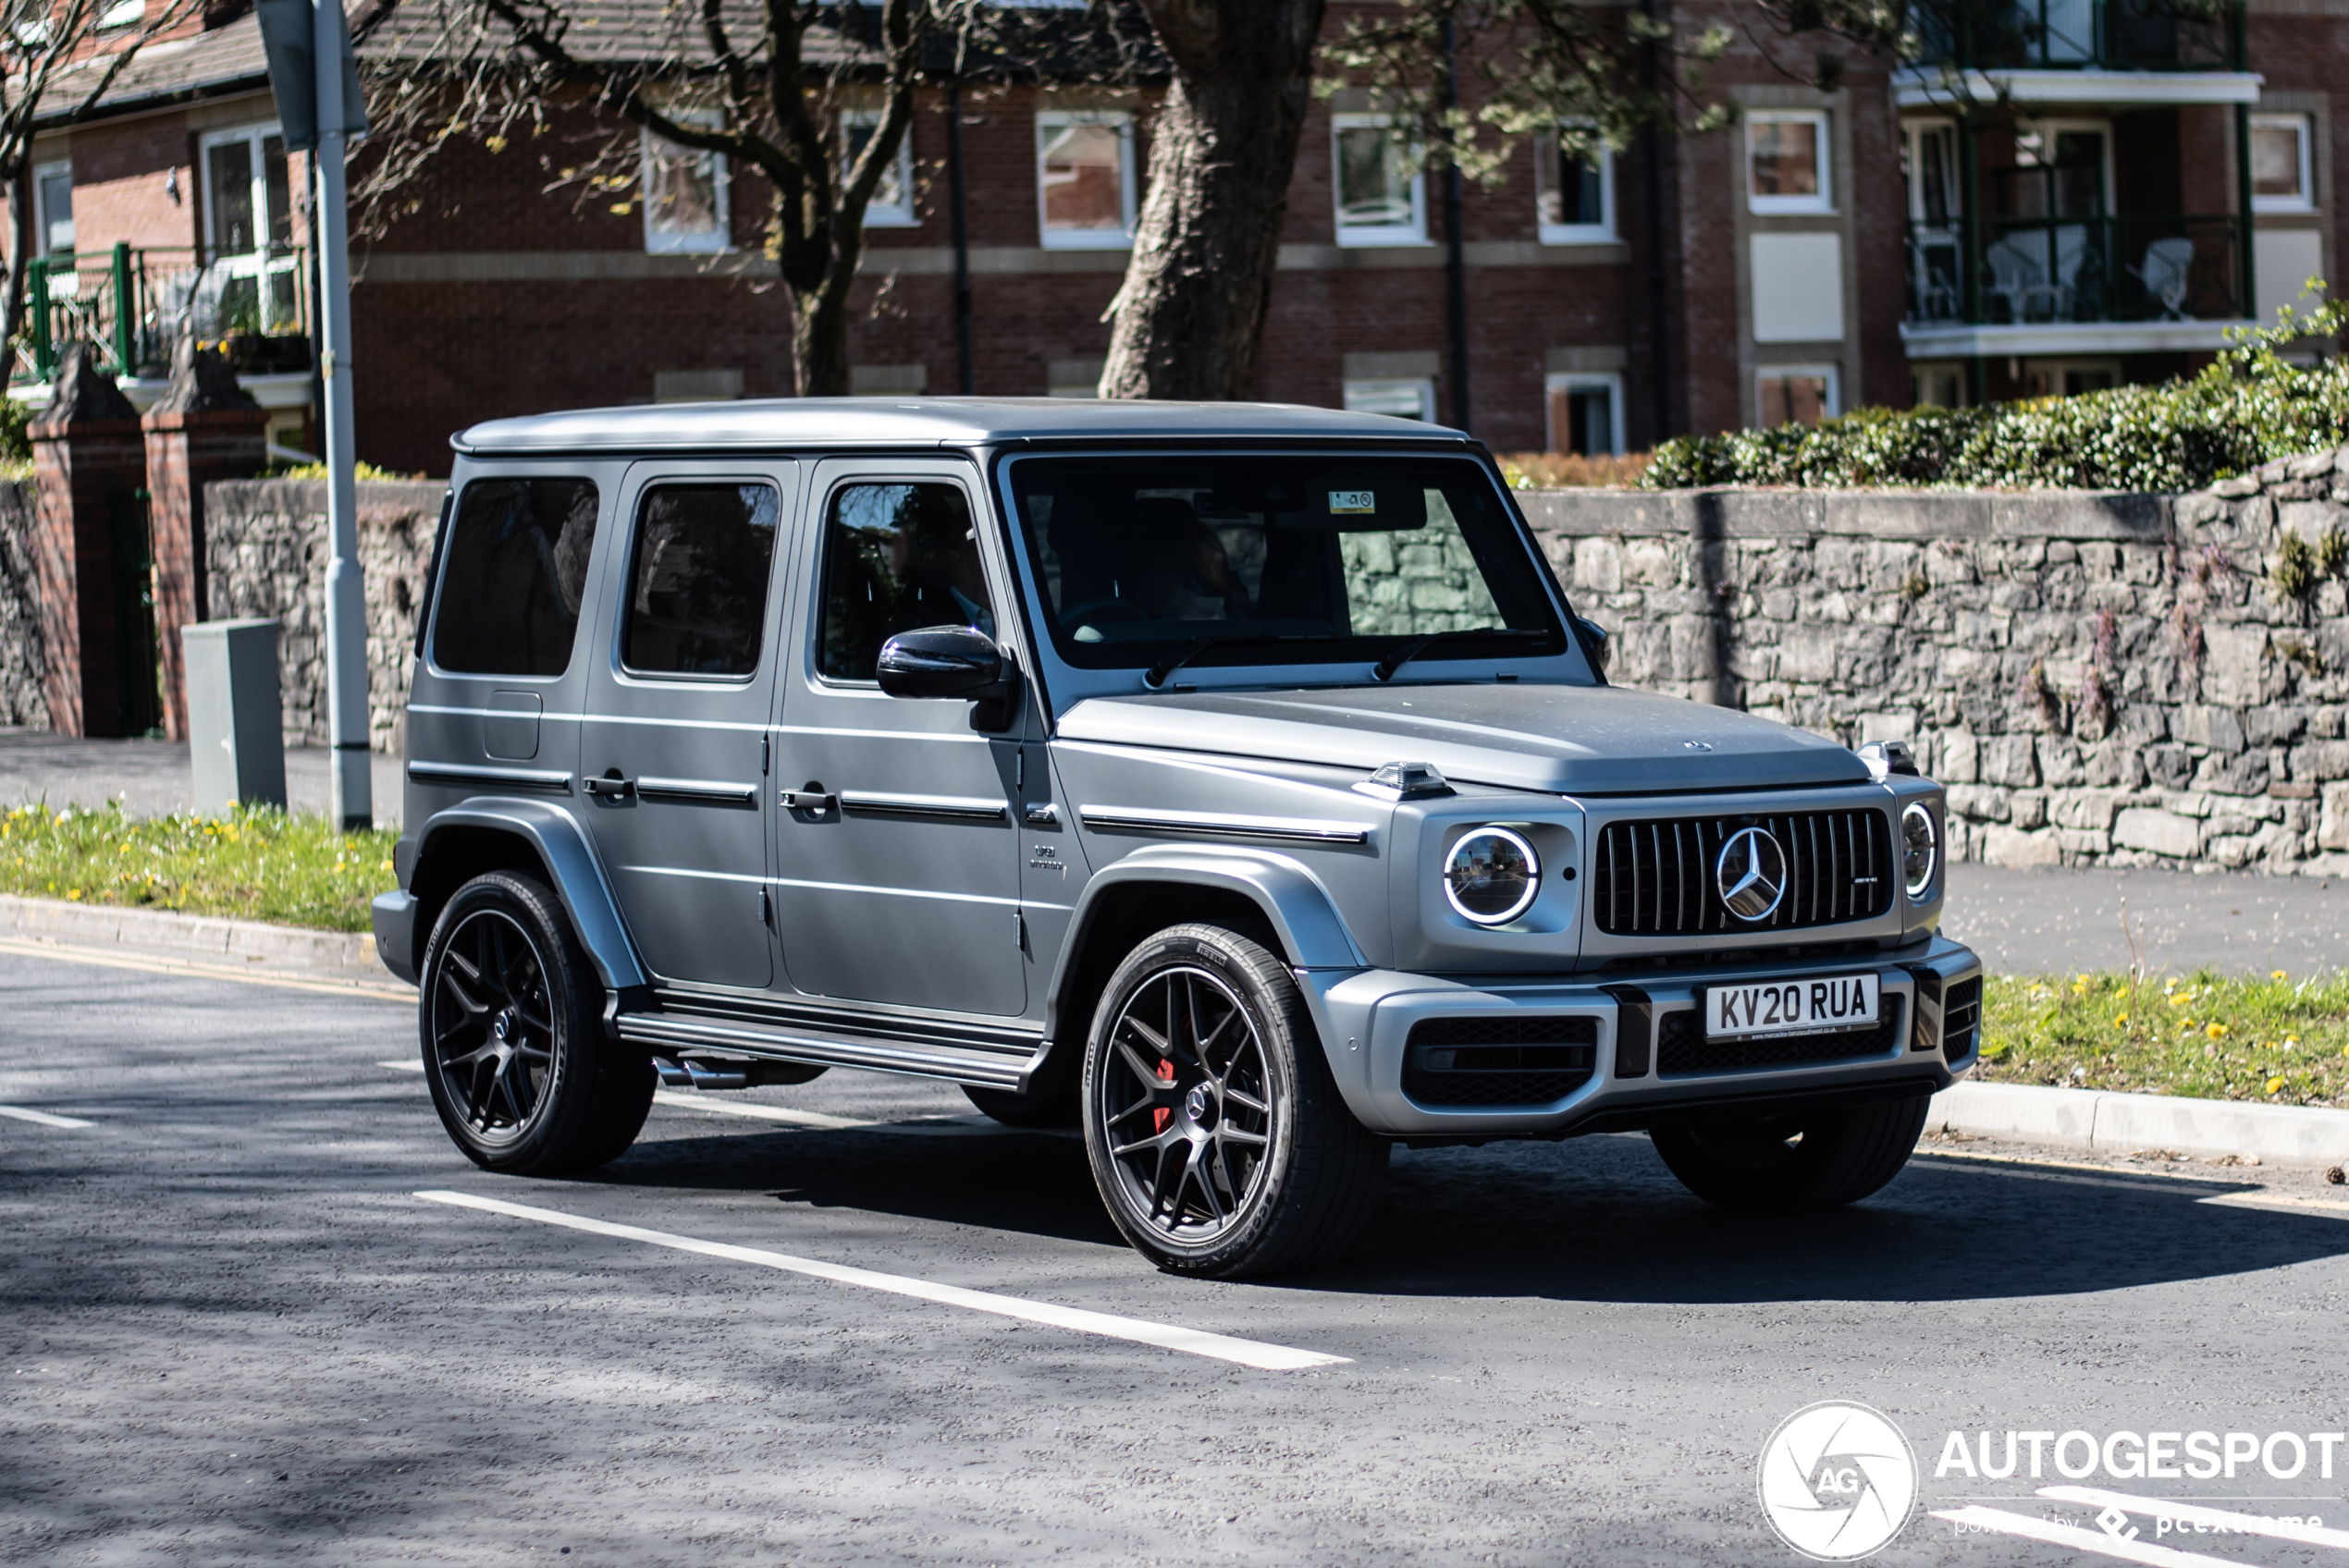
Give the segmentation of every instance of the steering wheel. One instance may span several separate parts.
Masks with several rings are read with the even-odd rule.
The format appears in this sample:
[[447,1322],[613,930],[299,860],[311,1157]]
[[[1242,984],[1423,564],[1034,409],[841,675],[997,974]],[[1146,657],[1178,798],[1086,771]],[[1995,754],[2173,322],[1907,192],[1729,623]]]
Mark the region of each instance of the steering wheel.
[[1061,612],[1058,618],[1062,625],[1073,627],[1093,619],[1111,619],[1133,621],[1145,621],[1154,618],[1133,602],[1115,597],[1100,597],[1077,605]]

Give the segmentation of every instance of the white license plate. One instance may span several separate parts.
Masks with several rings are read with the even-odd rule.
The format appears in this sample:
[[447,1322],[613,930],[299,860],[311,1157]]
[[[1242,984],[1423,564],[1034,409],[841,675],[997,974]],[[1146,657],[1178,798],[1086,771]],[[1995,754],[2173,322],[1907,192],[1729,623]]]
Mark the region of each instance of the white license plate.
[[1880,1017],[1879,975],[1861,974],[1708,987],[1704,994],[1704,1026],[1707,1038],[1824,1032],[1871,1027]]

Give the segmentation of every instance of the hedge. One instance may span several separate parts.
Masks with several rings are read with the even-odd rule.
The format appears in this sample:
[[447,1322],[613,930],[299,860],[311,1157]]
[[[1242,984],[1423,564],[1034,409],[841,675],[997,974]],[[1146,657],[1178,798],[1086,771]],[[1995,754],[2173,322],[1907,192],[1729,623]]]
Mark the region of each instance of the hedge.
[[2296,364],[2280,351],[2294,342],[2331,342],[2349,331],[2349,307],[2330,301],[2287,326],[2245,332],[2196,375],[2167,383],[1962,410],[1868,408],[1822,423],[1671,439],[1660,445],[1639,483],[1643,489],[1669,489],[1724,484],[1839,488],[1872,486],[2028,489],[2058,488],[2171,493],[2196,490],[2273,459],[2349,445],[2349,359],[2335,354]]

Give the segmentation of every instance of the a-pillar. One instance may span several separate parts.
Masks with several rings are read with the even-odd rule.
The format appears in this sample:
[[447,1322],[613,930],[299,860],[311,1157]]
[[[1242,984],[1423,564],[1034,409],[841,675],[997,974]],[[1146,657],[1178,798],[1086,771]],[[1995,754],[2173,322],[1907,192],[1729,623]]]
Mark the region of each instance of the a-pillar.
[[172,379],[164,396],[144,416],[145,463],[154,575],[154,600],[162,666],[162,698],[166,734],[174,741],[187,739],[189,729],[181,628],[208,618],[203,487],[214,481],[250,478],[265,467],[267,413],[244,392],[223,357],[185,338],[176,351]]
[[[45,691],[52,730],[72,736],[113,736],[124,733],[126,679],[153,680],[134,661],[152,660],[152,649],[125,648],[125,633],[144,636],[142,586],[117,569],[116,533],[133,517],[145,473],[145,448],[137,413],[111,377],[98,367],[93,348],[78,342],[65,346],[48,406],[30,427],[37,487],[36,571],[47,661]],[[130,717],[143,719],[142,704],[133,695]]]

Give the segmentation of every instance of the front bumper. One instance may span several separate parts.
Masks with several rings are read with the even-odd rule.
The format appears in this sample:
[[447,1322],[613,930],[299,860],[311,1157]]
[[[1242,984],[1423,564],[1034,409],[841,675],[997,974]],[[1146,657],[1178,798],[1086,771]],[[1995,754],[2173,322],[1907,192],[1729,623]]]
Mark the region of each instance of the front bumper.
[[[1375,1133],[1409,1139],[1552,1137],[1579,1133],[1630,1129],[1694,1117],[1925,1094],[1948,1087],[1978,1054],[1980,960],[1959,943],[1937,937],[1899,951],[1728,967],[1699,966],[1529,982],[1483,982],[1392,971],[1299,971],[1339,1087],[1354,1115]],[[1404,1091],[1406,1057],[1415,1025],[1440,1019],[1468,1037],[1483,1020],[1588,1019],[1594,1047],[1589,1077],[1557,1097],[1537,1105],[1467,1106],[1423,1103]],[[1823,1053],[1849,1044],[1854,1053],[1767,1066],[1710,1066],[1692,1040],[1700,986],[1848,974],[1866,971],[1879,975],[1884,1023],[1874,1038],[1810,1036]]]

